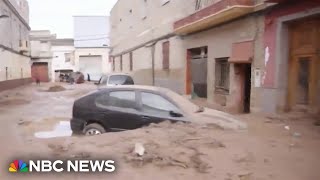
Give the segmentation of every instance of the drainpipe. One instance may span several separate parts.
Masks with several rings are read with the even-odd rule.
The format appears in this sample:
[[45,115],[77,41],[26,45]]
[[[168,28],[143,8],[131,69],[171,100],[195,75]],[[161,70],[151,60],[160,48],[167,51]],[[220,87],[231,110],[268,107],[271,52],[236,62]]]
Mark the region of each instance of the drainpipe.
[[151,48],[152,68],[152,84],[154,87],[155,83],[155,46],[157,42],[156,40],[155,42],[153,42],[151,43],[146,45],[145,47],[147,47]]
[[151,48],[152,62],[152,85],[155,86],[155,43],[154,43]]

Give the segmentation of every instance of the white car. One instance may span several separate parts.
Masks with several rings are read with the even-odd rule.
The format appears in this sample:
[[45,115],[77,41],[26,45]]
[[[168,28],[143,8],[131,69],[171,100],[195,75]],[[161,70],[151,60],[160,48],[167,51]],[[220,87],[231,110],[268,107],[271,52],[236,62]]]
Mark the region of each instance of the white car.
[[134,81],[132,77],[131,76],[127,74],[122,74],[118,73],[116,74],[112,74],[104,75],[100,78],[99,82],[95,83],[97,85],[101,87],[106,87],[122,85],[134,85]]

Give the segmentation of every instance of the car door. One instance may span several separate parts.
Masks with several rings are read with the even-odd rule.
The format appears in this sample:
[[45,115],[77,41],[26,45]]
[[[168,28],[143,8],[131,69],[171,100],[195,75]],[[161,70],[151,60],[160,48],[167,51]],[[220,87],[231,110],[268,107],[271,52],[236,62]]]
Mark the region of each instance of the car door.
[[[151,123],[159,123],[168,120],[175,122],[183,120],[183,117],[180,109],[172,102],[167,98],[163,96],[160,94],[148,91],[140,91],[138,95],[139,95],[139,102],[141,114],[141,118],[143,123],[143,125],[147,125]],[[169,112],[173,112],[178,114],[178,116],[172,114]]]
[[100,112],[103,112],[103,120],[105,125],[109,128],[113,130],[121,130],[134,129],[139,127],[141,117],[140,117],[138,109],[137,99],[136,92],[132,90],[114,90],[116,91],[111,91],[97,98],[96,105]]

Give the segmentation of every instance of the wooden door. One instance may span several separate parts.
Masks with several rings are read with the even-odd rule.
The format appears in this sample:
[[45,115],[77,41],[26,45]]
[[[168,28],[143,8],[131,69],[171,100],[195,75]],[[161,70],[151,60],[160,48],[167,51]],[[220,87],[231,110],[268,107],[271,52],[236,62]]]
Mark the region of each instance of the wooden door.
[[317,69],[320,69],[319,65],[320,35],[320,21],[319,17],[314,19],[306,19],[301,21],[295,22],[289,25],[290,37],[290,48],[289,71],[288,101],[289,110],[298,105],[316,106],[317,87],[319,86],[318,81],[318,74]]

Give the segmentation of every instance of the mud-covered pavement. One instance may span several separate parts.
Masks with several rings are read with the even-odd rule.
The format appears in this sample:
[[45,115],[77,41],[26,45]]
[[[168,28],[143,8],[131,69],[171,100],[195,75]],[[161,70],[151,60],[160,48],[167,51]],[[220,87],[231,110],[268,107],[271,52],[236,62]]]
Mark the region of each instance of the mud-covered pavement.
[[[320,155],[320,127],[314,126],[316,117],[302,113],[293,113],[281,116],[270,116],[254,114],[250,115],[242,115],[238,117],[249,124],[248,130],[235,132],[222,130],[215,127],[206,127],[198,125],[173,124],[165,123],[137,130],[118,133],[109,133],[101,136],[91,137],[66,137],[42,139],[37,135],[52,131],[60,124],[64,126],[61,131],[67,135],[65,122],[70,120],[72,113],[72,104],[75,99],[95,89],[94,85],[87,84],[81,85],[63,85],[65,90],[54,92],[45,91],[53,84],[47,84],[40,87],[32,85],[0,93],[0,141],[2,154],[0,160],[0,179],[109,179],[191,179],[244,180],[267,180],[271,179],[284,180],[320,180]],[[14,175],[8,173],[9,163],[16,159],[73,159],[114,159],[116,163],[116,172],[112,174],[99,173],[95,174],[36,174]],[[147,151],[143,157],[134,156],[132,152],[136,143],[142,143]]]

